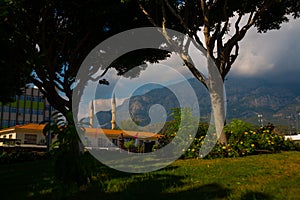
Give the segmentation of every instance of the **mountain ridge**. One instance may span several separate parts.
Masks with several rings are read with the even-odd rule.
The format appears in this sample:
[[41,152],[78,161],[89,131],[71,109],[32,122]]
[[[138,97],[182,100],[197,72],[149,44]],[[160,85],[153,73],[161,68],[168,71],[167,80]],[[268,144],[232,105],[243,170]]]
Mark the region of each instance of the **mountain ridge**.
[[[258,114],[263,114],[264,123],[271,122],[275,124],[281,124],[300,128],[300,91],[295,90],[293,85],[277,85],[264,79],[252,78],[230,78],[225,81],[225,85],[227,104],[227,121],[237,118],[241,119],[253,124],[258,124]],[[180,107],[180,105],[172,91],[179,93],[184,91],[185,87],[182,82],[162,88],[155,88],[141,95],[136,95],[124,101],[122,105],[117,107],[117,116],[119,116],[119,121],[126,120],[121,118],[124,116],[134,118],[134,120],[139,122],[142,126],[149,124],[150,120],[148,112],[152,105],[161,104],[166,110],[165,116],[168,120],[172,119],[169,117],[172,108]],[[201,121],[209,121],[211,109],[209,94],[203,85],[197,80],[193,78],[188,80],[188,82],[196,92],[197,99],[200,110]],[[103,111],[97,113],[97,117],[101,124],[109,123],[111,118],[110,111],[102,112]],[[196,108],[197,102],[188,102],[189,98],[190,98],[189,93],[184,101],[193,108]],[[127,115],[122,115],[125,111]],[[128,106],[130,115],[128,115]]]

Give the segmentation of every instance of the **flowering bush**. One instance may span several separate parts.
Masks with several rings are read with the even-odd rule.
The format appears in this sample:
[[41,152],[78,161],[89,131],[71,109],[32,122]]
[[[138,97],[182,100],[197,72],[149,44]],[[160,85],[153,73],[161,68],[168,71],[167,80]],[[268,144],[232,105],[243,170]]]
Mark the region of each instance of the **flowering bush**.
[[[272,128],[266,127],[255,130],[247,123],[240,120],[233,120],[231,123],[225,126],[224,131],[226,132],[228,139],[228,145],[217,143],[214,147],[206,157],[206,158],[229,157],[236,157],[256,154],[259,153],[274,153],[283,150],[300,150],[300,146],[289,140],[284,140],[284,137],[275,133]],[[198,133],[192,144],[185,152],[183,157],[188,158],[195,158],[199,156],[199,150],[203,142],[206,131],[202,129],[202,133]]]

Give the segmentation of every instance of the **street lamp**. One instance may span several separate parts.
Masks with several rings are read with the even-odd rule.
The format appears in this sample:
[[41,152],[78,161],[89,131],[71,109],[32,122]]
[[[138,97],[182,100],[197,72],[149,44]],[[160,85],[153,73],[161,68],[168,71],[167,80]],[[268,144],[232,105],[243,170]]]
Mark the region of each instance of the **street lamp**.
[[298,127],[297,131],[299,134],[300,130],[300,113],[299,111],[297,118],[297,126],[298,124],[297,129]]
[[258,121],[261,127],[263,127],[263,115],[262,114],[258,114]]

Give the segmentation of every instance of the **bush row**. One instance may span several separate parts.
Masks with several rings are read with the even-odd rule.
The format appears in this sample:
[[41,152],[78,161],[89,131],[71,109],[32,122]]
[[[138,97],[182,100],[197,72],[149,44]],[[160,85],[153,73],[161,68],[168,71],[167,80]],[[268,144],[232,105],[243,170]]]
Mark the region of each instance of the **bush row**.
[[[233,120],[231,123],[225,126],[224,130],[227,136],[228,141],[228,145],[216,143],[208,155],[201,155],[207,158],[234,157],[246,156],[247,155],[252,155],[260,153],[275,153],[281,151],[296,150],[300,150],[300,145],[290,140],[285,140],[283,136],[276,133],[273,126],[268,126],[261,128],[257,129],[253,129],[250,124],[247,123],[240,120]],[[197,133],[197,137],[193,139],[191,146],[186,150],[183,156],[185,158],[194,158],[199,157],[199,151],[204,142],[206,131],[198,134]]]
[[3,151],[2,151],[0,155],[0,164],[4,164],[15,163],[19,162],[32,161],[39,160],[48,159],[50,155],[44,152],[37,152],[31,151],[33,152],[28,151],[17,150],[9,152]]

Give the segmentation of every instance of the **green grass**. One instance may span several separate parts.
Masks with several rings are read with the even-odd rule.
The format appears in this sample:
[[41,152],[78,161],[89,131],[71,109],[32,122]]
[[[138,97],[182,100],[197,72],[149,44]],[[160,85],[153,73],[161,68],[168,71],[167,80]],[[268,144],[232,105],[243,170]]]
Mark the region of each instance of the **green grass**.
[[150,173],[140,174],[131,174],[119,172],[99,164],[97,173],[89,184],[79,189],[73,185],[63,185],[57,182],[53,177],[52,165],[50,161],[39,161],[16,164],[4,165],[0,166],[0,199],[100,199],[140,199],[219,199],[300,199],[300,152],[282,152],[284,153],[259,155],[239,158],[232,158],[208,160],[199,160],[195,159],[185,160],[179,160],[162,170]]

